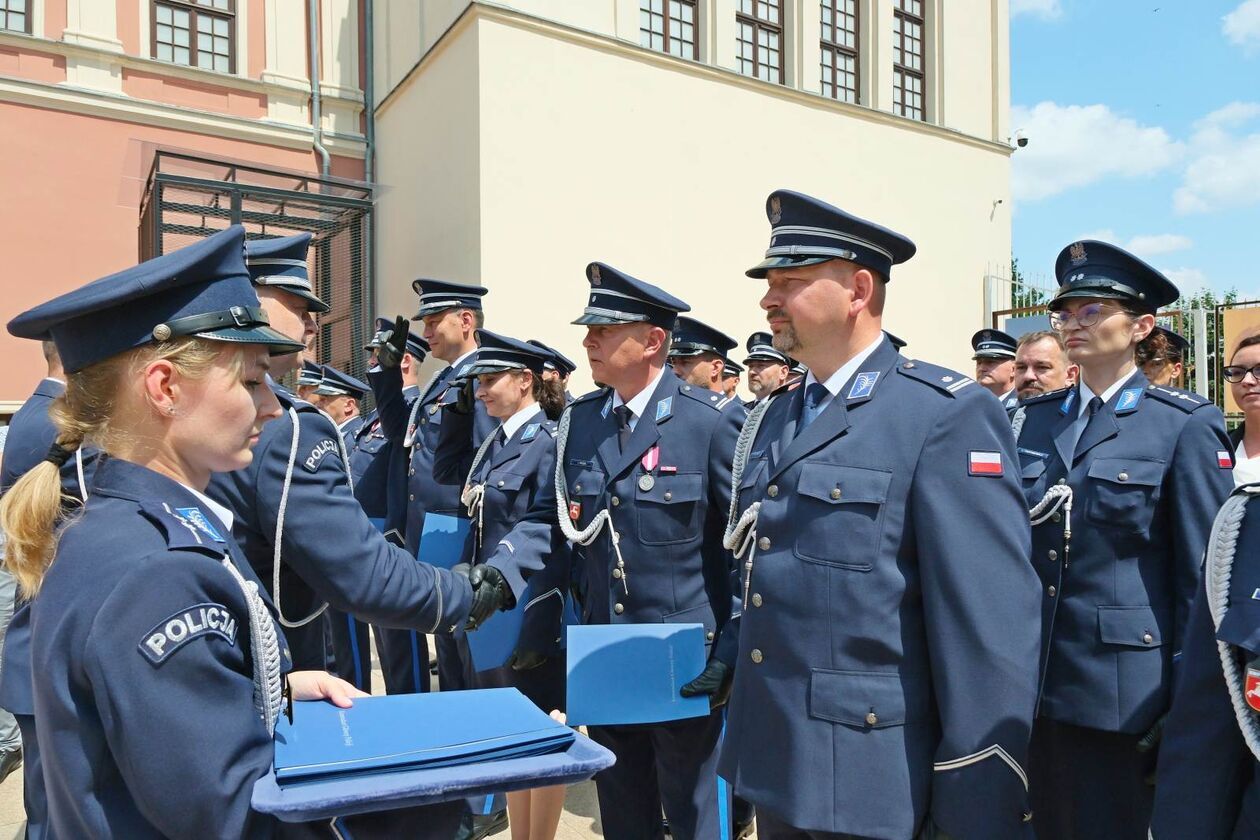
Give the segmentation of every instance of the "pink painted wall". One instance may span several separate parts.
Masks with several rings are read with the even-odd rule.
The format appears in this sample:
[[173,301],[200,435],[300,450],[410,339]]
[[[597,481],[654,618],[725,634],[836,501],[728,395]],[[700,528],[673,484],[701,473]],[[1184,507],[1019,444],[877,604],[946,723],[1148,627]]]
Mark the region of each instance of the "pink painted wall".
[[134,0],[116,0],[116,19],[117,37],[123,44],[124,53],[135,56],[149,57],[149,41],[147,36],[141,44],[140,25],[140,14],[139,3]]
[[[20,125],[24,130],[5,134],[6,154],[0,156],[0,184],[4,184],[4,201],[0,202],[0,224],[6,257],[0,275],[0,321],[6,321],[30,306],[137,262],[140,201],[155,149],[163,148],[299,171],[318,172],[318,162],[314,153],[0,102],[0,125]],[[25,400],[43,372],[38,345],[0,333],[0,400]],[[362,161],[334,157],[333,174],[356,179],[363,177]]]
[[67,24],[67,15],[66,0],[45,0],[45,37],[52,40],[60,40]]
[[20,50],[5,46],[0,46],[0,75],[4,75],[53,84],[63,83],[66,78],[64,57],[47,53],[28,50]]
[[123,72],[123,90],[126,95],[136,98],[200,110],[259,119],[265,118],[267,114],[267,95],[261,92],[241,91],[204,82],[171,77],[162,74],[125,68]]

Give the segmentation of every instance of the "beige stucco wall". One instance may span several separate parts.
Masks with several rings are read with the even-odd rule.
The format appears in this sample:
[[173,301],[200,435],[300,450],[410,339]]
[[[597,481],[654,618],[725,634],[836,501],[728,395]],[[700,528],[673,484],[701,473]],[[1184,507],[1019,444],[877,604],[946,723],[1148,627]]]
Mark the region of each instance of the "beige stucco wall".
[[382,307],[391,312],[414,306],[414,298],[397,279],[427,274],[482,282],[490,288],[488,326],[520,337],[540,337],[580,360],[581,329],[567,324],[585,302],[584,265],[600,259],[669,289],[692,303],[694,314],[740,339],[764,325],[757,303],[763,284],[743,277],[743,269],[759,260],[768,242],[764,197],[776,187],[798,188],[903,232],[918,242],[919,256],[895,271],[885,325],[909,341],[911,354],[968,370],[969,338],[983,318],[982,277],[994,265],[1010,259],[1009,154],[997,144],[745,79],[728,71],[657,55],[619,41],[500,12],[466,15],[378,114],[381,237],[378,243]]

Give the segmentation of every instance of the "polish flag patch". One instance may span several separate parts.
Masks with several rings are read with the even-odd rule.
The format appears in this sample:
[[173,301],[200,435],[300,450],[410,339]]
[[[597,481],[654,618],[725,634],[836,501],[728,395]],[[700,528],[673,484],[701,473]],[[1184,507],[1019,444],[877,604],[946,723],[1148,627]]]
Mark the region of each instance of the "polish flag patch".
[[1245,680],[1245,698],[1249,707],[1255,711],[1260,712],[1260,671],[1251,667],[1247,668]]
[[1003,476],[1003,467],[1001,453],[997,451],[983,451],[971,450],[969,454],[969,475],[976,476]]
[[579,520],[581,515],[581,502],[570,502],[568,511],[570,519],[575,522]]
[[1231,469],[1234,467],[1232,458],[1229,452],[1222,450],[1218,450],[1216,454],[1218,459],[1218,466],[1222,469]]

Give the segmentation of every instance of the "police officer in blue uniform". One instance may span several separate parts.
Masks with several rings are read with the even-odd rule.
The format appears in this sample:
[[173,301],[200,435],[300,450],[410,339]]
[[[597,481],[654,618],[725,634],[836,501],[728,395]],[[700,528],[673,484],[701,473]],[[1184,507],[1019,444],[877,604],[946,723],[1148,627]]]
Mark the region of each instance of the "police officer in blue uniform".
[[[269,328],[242,262],[243,228],[235,226],[194,245],[95,282],[21,314],[8,325],[14,336],[56,341],[70,379],[58,419],[59,433],[45,460],[12,488],[3,505],[10,561],[27,593],[40,592],[32,607],[32,663],[39,675],[34,692],[53,835],[69,837],[266,836],[287,833],[286,827],[249,809],[253,783],[270,769],[274,725],[281,711],[289,652],[248,563],[227,534],[230,514],[202,493],[210,472],[247,462],[257,428],[280,410],[265,384],[268,353],[292,353],[301,346]],[[110,457],[100,460],[84,510],[52,543],[52,526],[60,516],[59,493],[48,495],[39,472],[64,465],[86,436],[98,441]],[[286,679],[293,699],[327,698],[348,707],[354,689],[325,674],[293,672]],[[326,825],[295,828],[295,833],[335,835]]]
[[723,359],[722,392],[729,399],[738,399],[737,389],[741,378],[746,372],[744,367],[727,356]]
[[[711,695],[715,706],[724,701],[733,647],[722,637],[736,608],[729,553],[721,547],[721,533],[730,498],[730,460],[743,410],[723,410],[719,394],[683,382],[665,365],[670,335],[687,304],[663,290],[599,262],[586,267],[591,291],[584,312],[574,323],[588,327],[584,343],[593,379],[607,386],[574,401],[563,415],[559,432],[556,479],[560,522],[567,538],[581,545],[582,624],[681,622],[703,624],[711,647],[710,664],[696,690]],[[729,797],[719,789],[715,768],[723,714],[718,707],[709,716],[666,724],[591,727],[591,736],[616,754],[618,763],[595,777],[605,835],[610,838],[660,838],[662,805],[675,836],[706,839],[730,836]]]
[[364,418],[360,411],[360,407],[370,388],[368,384],[329,365],[325,365],[321,382],[315,392],[321,399],[321,409],[331,417],[348,450],[352,448],[358,433],[364,424]]
[[1052,325],[1063,334],[1069,358],[1081,368],[1077,386],[1026,400],[1018,447],[1024,490],[1033,519],[1031,564],[1041,579],[1042,685],[1030,751],[1030,781],[1039,838],[1145,838],[1152,808],[1152,789],[1148,784],[1160,725],[1170,705],[1187,624],[1213,516],[1230,491],[1232,460],[1220,410],[1202,397],[1168,386],[1152,386],[1134,360],[1135,347],[1151,333],[1156,310],[1177,300],[1177,288],[1155,269],[1120,248],[1092,240],[1064,247],[1055,264],[1061,288],[1049,305]]
[[700,321],[686,316],[679,316],[669,352],[669,362],[677,376],[693,386],[710,390],[725,396],[723,385],[724,360],[726,353],[737,346],[737,342],[732,338]]
[[[325,653],[321,614],[327,603],[370,622],[443,634],[463,625],[475,602],[467,579],[422,563],[387,541],[368,519],[350,488],[344,446],[328,416],[271,382],[285,414],[264,428],[250,466],[213,477],[207,494],[234,513],[233,533],[275,603],[298,668],[323,668]],[[253,241],[247,245],[247,264],[263,305],[275,329],[305,344],[314,338],[314,312],[324,308],[312,294],[304,263],[309,234],[280,239]],[[281,377],[297,356],[279,357],[272,363],[272,376]]]
[[974,353],[972,358],[976,363],[976,381],[1000,399],[1004,408],[1009,411],[1017,407],[1019,402],[1015,384],[1015,363],[1017,340],[1005,332],[994,329],[982,329],[972,336],[971,343]]
[[789,380],[791,366],[795,363],[788,356],[773,347],[773,338],[770,332],[756,332],[749,336],[745,344],[747,355],[743,360],[748,369],[747,385],[755,398],[746,406],[751,409],[755,403],[767,397]]
[[318,407],[320,401],[316,391],[323,380],[324,366],[308,359],[303,359],[295,380],[295,392],[299,398]]
[[777,347],[809,367],[804,386],[781,390],[751,411],[735,455],[736,498],[725,542],[742,559],[743,612],[738,624],[738,658],[719,773],[757,807],[760,838],[932,837],[938,830],[958,839],[1030,837],[1024,762],[1035,697],[1038,643],[1036,578],[1026,562],[1029,540],[1011,436],[1001,407],[969,377],[901,355],[880,328],[890,270],[916,253],[910,239],[813,198],[781,189],[766,201],[772,240],[764,261],[746,272],[769,286],[761,301]]
[[1161,326],[1156,326],[1151,335],[1138,347],[1137,362],[1150,382],[1155,385],[1177,385],[1184,371],[1190,348],[1188,340],[1179,334]]
[[564,394],[567,403],[572,402],[573,397],[567,390],[568,379],[576,369],[576,364],[557,350],[535,339],[529,339],[528,343],[545,351],[550,356],[544,367],[543,377],[545,381],[555,380],[559,382]]
[[[503,666],[473,662],[476,688],[516,687],[542,710],[565,709],[565,671],[560,648],[564,602],[568,589],[570,552],[557,522],[554,477],[556,420],[566,405],[559,381],[543,379],[546,365],[554,362],[553,351],[484,330],[477,330],[478,351],[470,367],[458,375],[476,378],[476,397],[499,425],[476,450],[472,446],[474,417],[471,413],[452,413],[444,419],[435,456],[434,478],[447,484],[458,480],[473,523],[462,562],[473,564],[470,577],[479,582],[488,577],[511,590],[510,603],[523,614],[515,649]],[[553,837],[563,808],[563,785],[507,794],[508,809],[515,832],[528,840]]]

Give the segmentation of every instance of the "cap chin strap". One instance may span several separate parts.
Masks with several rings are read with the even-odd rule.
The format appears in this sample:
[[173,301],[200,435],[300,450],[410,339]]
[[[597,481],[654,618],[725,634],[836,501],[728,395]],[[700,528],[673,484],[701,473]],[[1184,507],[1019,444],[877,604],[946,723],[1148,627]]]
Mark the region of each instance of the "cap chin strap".
[[155,340],[166,341],[170,338],[214,331],[231,327],[246,328],[271,325],[264,310],[260,307],[233,306],[226,310],[190,316],[169,321],[156,325],[151,332]]

